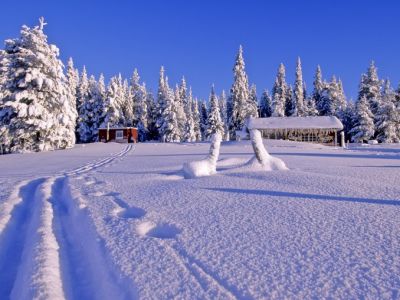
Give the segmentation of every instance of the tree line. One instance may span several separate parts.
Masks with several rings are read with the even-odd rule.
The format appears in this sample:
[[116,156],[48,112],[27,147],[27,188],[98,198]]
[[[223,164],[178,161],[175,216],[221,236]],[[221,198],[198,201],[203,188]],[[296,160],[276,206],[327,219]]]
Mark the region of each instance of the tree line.
[[112,77],[107,85],[102,74],[98,79],[88,74],[85,67],[79,72],[70,58],[65,69],[59,57],[59,49],[54,45],[49,44],[43,31],[45,23],[41,17],[39,25],[32,28],[23,25],[19,38],[6,40],[4,49],[0,50],[0,151],[4,153],[61,149],[73,146],[76,142],[85,143],[97,141],[99,128],[137,126],[140,141],[157,140],[164,142],[191,142],[207,140],[213,133],[220,132],[226,139],[235,138],[236,131],[242,130],[248,117],[337,116],[344,125],[347,138],[355,142],[362,142],[374,138],[387,143],[400,142],[400,87],[395,91],[388,80],[380,81],[373,61],[362,77],[356,102],[347,101],[341,80],[333,76],[330,81],[324,80],[319,65],[316,70],[312,92],[308,93],[302,75],[301,59],[297,60],[294,85],[287,84],[285,76],[285,66],[280,64],[271,93],[265,89],[258,100],[255,84],[250,85],[245,69],[242,46],[238,52],[233,69],[234,81],[227,97],[224,91],[218,96],[212,85],[208,101],[197,99],[183,77],[180,83],[171,88],[163,66],[160,70],[157,94],[153,94],[141,80],[136,68],[129,80],[119,75]]

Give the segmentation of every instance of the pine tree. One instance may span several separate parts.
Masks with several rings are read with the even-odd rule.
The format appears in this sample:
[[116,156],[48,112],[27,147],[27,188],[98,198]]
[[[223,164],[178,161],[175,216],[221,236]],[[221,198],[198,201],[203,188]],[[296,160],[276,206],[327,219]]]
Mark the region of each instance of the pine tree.
[[192,104],[193,116],[194,123],[194,127],[195,141],[200,141],[202,140],[201,123],[200,113],[199,108],[199,104],[197,99],[195,99]]
[[353,127],[350,131],[351,138],[353,142],[360,142],[367,141],[374,136],[374,124],[373,115],[369,108],[366,96],[364,96],[357,101],[355,111],[353,119]]
[[255,84],[252,84],[250,89],[249,100],[248,102],[247,100],[247,108],[246,106],[247,111],[246,115],[248,116],[255,117],[255,118],[259,116],[258,109],[258,99],[257,95],[256,86]]
[[384,143],[388,143],[399,142],[399,139],[397,131],[397,122],[400,116],[398,111],[395,106],[395,94],[390,85],[390,81],[386,80],[383,92],[381,98],[380,105],[375,116],[376,122],[376,132],[377,140]]
[[202,140],[205,140],[206,136],[207,123],[208,115],[207,105],[205,101],[201,101],[200,114],[200,127],[202,136]]
[[210,106],[207,121],[206,133],[206,137],[209,138],[216,133],[220,133],[222,137],[224,134],[224,126],[221,117],[219,106],[218,99],[215,93],[214,86],[214,84],[211,89],[211,91],[209,100]]
[[88,142],[87,139],[92,134],[84,132],[85,128],[86,128],[84,119],[87,114],[86,109],[87,109],[86,105],[88,101],[89,97],[89,83],[86,68],[84,65],[83,67],[77,88],[76,97],[76,104],[78,115],[77,121],[76,130],[77,137],[79,142]]
[[[178,121],[179,127],[181,131],[182,140],[187,141],[191,141],[193,136],[192,137],[193,123],[190,119],[192,118],[191,113],[191,105],[189,105],[189,97],[186,84],[186,81],[184,77],[182,77],[181,82],[178,88],[179,95],[178,112]],[[191,124],[189,126],[188,123],[190,120]]]
[[165,105],[162,111],[162,122],[160,128],[160,134],[162,142],[180,142],[181,138],[180,133],[177,114],[177,109],[178,111],[176,97],[180,98],[179,97],[179,93],[174,93],[174,91],[169,88],[168,82],[168,78],[166,76],[165,81],[165,92],[167,93],[165,96]]
[[124,122],[125,122],[121,106],[124,101],[124,97],[122,80],[121,76],[115,76],[111,78],[111,79],[107,89],[106,95],[106,99],[103,104],[103,114],[102,116],[103,122],[101,125],[102,128],[124,126]]
[[145,82],[140,87],[141,93],[141,97],[138,97],[134,104],[135,108],[135,120],[137,120],[138,135],[139,141],[143,142],[147,140],[149,135],[149,116],[148,99]]
[[286,94],[285,101],[285,115],[288,116],[292,116],[292,112],[294,111],[295,105],[293,95],[293,89],[291,85],[287,85],[286,91],[285,96]]
[[272,91],[272,106],[271,104],[272,112],[272,116],[275,117],[281,117],[285,116],[285,108],[287,89],[287,85],[285,79],[285,68],[282,62],[279,67],[278,72]]
[[186,134],[185,132],[186,124],[186,117],[184,107],[184,103],[181,97],[181,93],[180,88],[177,84],[175,87],[174,96],[175,101],[176,113],[178,128],[180,140],[183,140]]
[[316,107],[315,102],[313,98],[306,98],[305,101],[305,107],[306,111],[305,114],[307,116],[318,116],[319,113]]
[[73,95],[72,101],[71,103],[73,107],[77,107],[77,100],[76,102],[77,94],[77,90],[79,83],[79,71],[74,66],[73,59],[70,57],[67,64],[67,70],[66,75],[69,87],[70,88]]
[[147,112],[148,118],[148,135],[147,140],[158,140],[160,139],[158,130],[157,125],[157,106],[154,99],[153,92],[149,91],[146,98],[147,99],[147,103],[148,113]]
[[[318,64],[316,71],[315,77],[314,77],[312,98],[315,104],[317,110],[320,112],[322,111],[322,104],[321,99],[322,97],[322,93],[324,89],[324,85],[325,85],[322,78],[322,72],[320,67]],[[320,115],[322,114],[320,113],[319,113]]]
[[377,112],[380,105],[381,91],[381,82],[378,77],[377,69],[373,60],[368,69],[366,74],[362,74],[361,82],[360,82],[358,99],[365,97],[370,107],[372,113],[374,116]]
[[229,140],[229,130],[228,123],[227,106],[227,101],[225,91],[223,90],[220,97],[219,104],[220,108],[221,120],[223,122],[224,128],[224,134],[225,132],[224,140]]
[[249,107],[249,90],[248,79],[245,70],[245,65],[243,57],[243,50],[241,45],[239,51],[236,58],[235,64],[233,69],[234,75],[234,82],[231,88],[230,92],[230,96],[232,103],[232,112],[229,126],[231,133],[232,137],[235,137],[235,131],[241,130],[247,117],[253,112]]
[[304,92],[304,86],[302,74],[301,61],[299,57],[298,58],[296,67],[295,80],[295,84],[293,94],[293,105],[291,113],[292,116],[305,116],[306,114],[306,110],[304,106],[304,101],[305,97]]
[[164,133],[162,132],[162,128],[161,128],[164,122],[163,117],[163,112],[167,104],[168,96],[169,98],[169,93],[168,88],[165,83],[165,71],[163,66],[161,66],[159,78],[159,79],[156,104],[156,115],[155,113],[156,121],[156,126],[158,129],[158,135],[160,139],[164,138]]
[[98,132],[100,115],[102,112],[102,103],[99,97],[100,97],[97,83],[94,77],[95,76],[91,76],[88,83],[87,95],[85,101],[82,105],[79,117],[78,131],[81,142],[86,143],[95,141],[98,135]]
[[271,103],[272,101],[268,90],[264,90],[261,97],[260,102],[260,114],[262,118],[271,117],[272,113]]
[[342,123],[344,127],[343,131],[344,131],[346,141],[350,140],[351,138],[351,131],[354,126],[355,116],[355,106],[353,101],[349,101],[345,108],[343,116]]
[[40,151],[54,149],[61,149],[73,146],[75,142],[75,128],[76,108],[71,106],[73,95],[63,71],[63,63],[58,59],[59,51],[55,45],[49,45],[43,30],[45,23],[43,18],[39,18],[40,25],[33,28],[22,26],[20,38],[5,41],[5,49],[0,51],[1,63],[1,73],[0,78],[2,99],[0,103],[0,142],[4,152]]
[[[193,101],[192,91],[190,87],[189,92],[187,98],[184,105],[185,111],[186,121],[183,140],[187,142],[195,142],[196,140],[195,123],[193,111]],[[182,98],[182,93],[181,95],[181,100]]]

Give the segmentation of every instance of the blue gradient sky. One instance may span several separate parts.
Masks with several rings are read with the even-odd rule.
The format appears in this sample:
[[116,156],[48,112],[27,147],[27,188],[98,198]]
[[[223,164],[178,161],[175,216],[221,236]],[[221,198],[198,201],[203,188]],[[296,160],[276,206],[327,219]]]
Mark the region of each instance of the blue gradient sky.
[[90,74],[98,75],[102,71],[107,79],[120,71],[126,77],[131,75],[133,68],[137,67],[142,78],[152,90],[156,90],[160,65],[164,65],[171,83],[176,83],[184,74],[195,95],[204,98],[208,97],[211,83],[215,83],[218,92],[223,89],[229,90],[232,82],[232,68],[239,43],[243,45],[246,65],[250,82],[256,83],[259,95],[264,88],[271,88],[280,61],[287,66],[287,81],[293,83],[296,57],[301,56],[304,76],[310,93],[316,64],[321,64],[324,78],[330,78],[334,73],[343,80],[345,91],[349,98],[356,98],[360,74],[365,71],[371,59],[375,59],[380,77],[389,77],[396,88],[400,79],[400,23],[399,19],[400,1],[341,0],[335,1],[312,0],[292,1],[285,0],[273,1],[176,1],[121,1],[79,1],[75,0],[61,1],[40,0],[36,1],[19,0],[15,1],[3,1],[0,5],[0,40],[18,36],[22,24],[35,25],[39,16],[44,16],[48,23],[46,30],[50,42],[59,46],[64,62],[71,55],[79,69],[85,64]]

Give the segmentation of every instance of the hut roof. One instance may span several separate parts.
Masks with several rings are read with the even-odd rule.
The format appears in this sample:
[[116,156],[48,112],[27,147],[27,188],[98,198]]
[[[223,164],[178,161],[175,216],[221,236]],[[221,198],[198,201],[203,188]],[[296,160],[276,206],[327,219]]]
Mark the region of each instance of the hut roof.
[[341,130],[343,129],[343,125],[339,119],[334,116],[310,116],[306,117],[280,117],[258,118],[250,118],[247,125],[247,129],[334,129]]

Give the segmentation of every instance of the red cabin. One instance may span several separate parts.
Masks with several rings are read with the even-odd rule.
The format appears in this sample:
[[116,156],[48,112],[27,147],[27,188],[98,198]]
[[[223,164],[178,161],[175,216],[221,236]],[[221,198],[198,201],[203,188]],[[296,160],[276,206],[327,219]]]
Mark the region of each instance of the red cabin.
[[124,127],[120,128],[100,128],[99,131],[99,141],[102,142],[109,142],[130,143],[136,143],[138,140],[138,133],[137,128],[131,127]]

